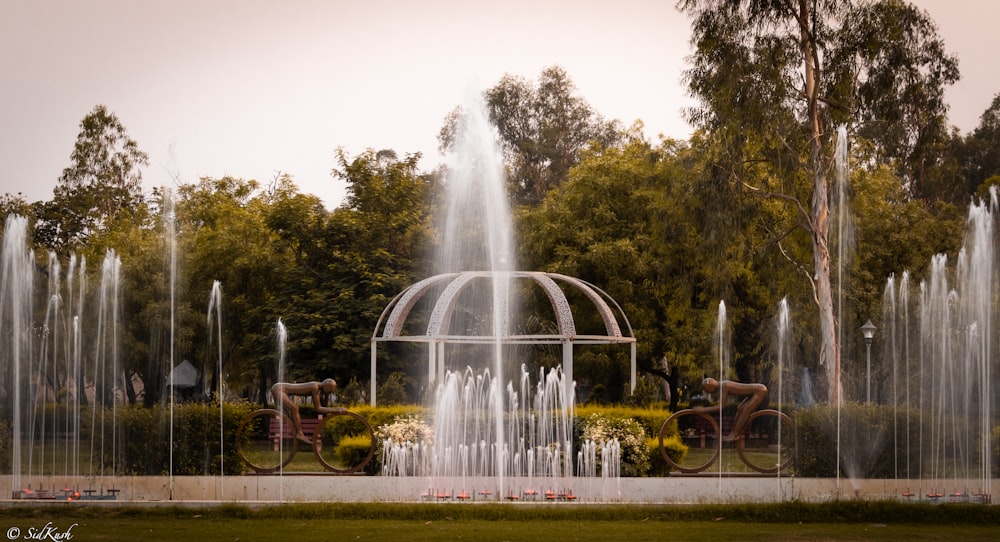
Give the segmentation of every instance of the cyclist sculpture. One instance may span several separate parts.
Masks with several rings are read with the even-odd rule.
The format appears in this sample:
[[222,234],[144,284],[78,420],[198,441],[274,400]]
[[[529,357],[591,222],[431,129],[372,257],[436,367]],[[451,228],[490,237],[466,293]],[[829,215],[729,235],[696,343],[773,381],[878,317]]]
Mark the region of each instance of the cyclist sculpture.
[[[768,388],[762,383],[742,383],[728,380],[718,381],[712,378],[705,378],[702,383],[704,391],[709,394],[719,392],[719,400],[716,405],[692,407],[674,413],[661,425],[659,433],[659,446],[662,457],[674,469],[682,473],[696,473],[705,471],[717,462],[722,452],[724,442],[731,442],[743,463],[756,472],[768,474],[780,473],[792,464],[794,456],[794,438],[786,443],[781,440],[782,432],[789,432],[794,437],[794,423],[785,413],[771,409],[758,410],[768,397]],[[675,458],[670,456],[664,442],[668,434],[677,432],[680,428],[686,436],[700,439],[701,447],[693,448]],[[741,398],[731,426],[724,435],[721,414],[729,398]],[[715,445],[705,447],[708,439],[717,439]],[[755,422],[758,427],[752,432],[748,430]]]
[[[376,439],[370,423],[361,415],[346,408],[328,406],[328,402],[337,385],[333,379],[326,379],[321,382],[277,383],[272,386],[271,393],[275,402],[275,409],[263,408],[252,411],[242,420],[237,429],[237,452],[249,468],[259,473],[270,473],[278,471],[291,464],[301,441],[311,447],[316,458],[324,468],[337,474],[350,474],[360,471],[369,463],[375,453]],[[347,437],[361,437],[368,442],[368,451],[343,457],[338,452],[338,444]],[[318,413],[324,415],[309,422],[305,430],[298,406],[292,398],[297,397],[311,397]]]
[[742,383],[728,380],[718,381],[712,378],[705,378],[702,383],[704,392],[711,393],[720,392],[719,403],[715,406],[691,408],[697,413],[705,413],[721,411],[730,396],[741,396],[745,397],[738,406],[735,419],[729,433],[722,436],[722,441],[727,442],[735,441],[742,436],[751,415],[763,402],[767,398],[768,390],[764,384],[758,383]]
[[298,406],[290,397],[295,396],[311,397],[318,413],[325,414],[336,412],[343,409],[327,408],[327,401],[330,395],[336,390],[337,385],[334,379],[328,378],[320,382],[287,383],[283,382],[276,383],[270,388],[277,409],[292,417],[297,432],[296,438],[308,444],[312,445],[312,439],[305,435],[302,430],[301,418]]

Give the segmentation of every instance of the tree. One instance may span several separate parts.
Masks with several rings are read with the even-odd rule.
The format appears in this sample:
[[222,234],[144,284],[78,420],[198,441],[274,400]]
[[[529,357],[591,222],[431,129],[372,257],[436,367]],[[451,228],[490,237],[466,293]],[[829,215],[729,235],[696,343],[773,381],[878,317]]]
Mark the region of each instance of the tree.
[[829,401],[842,402],[838,319],[831,280],[833,211],[835,125],[850,124],[855,133],[868,133],[884,156],[912,164],[925,135],[919,123],[943,118],[942,87],[958,78],[954,59],[945,55],[926,14],[900,1],[855,4],[849,0],[683,0],[679,7],[693,18],[694,55],[686,76],[691,94],[701,103],[690,111],[690,120],[720,144],[716,172],[734,190],[747,190],[786,201],[798,216],[799,226],[808,232],[812,264],[800,263],[814,293],[820,326],[819,363],[826,367]]
[[121,121],[103,105],[98,105],[80,122],[80,130],[71,157],[71,165],[63,170],[52,201],[39,206],[35,231],[36,241],[43,245],[57,250],[83,246],[90,236],[104,228],[121,214],[131,212],[143,202],[140,167],[148,165],[148,157],[128,135]]
[[[231,388],[255,398],[265,397],[268,388],[278,375],[275,334],[278,318],[285,318],[288,272],[295,267],[292,257],[279,241],[279,236],[268,223],[277,194],[298,194],[290,177],[280,175],[273,193],[262,192],[259,182],[228,177],[217,179],[204,178],[197,185],[185,185],[178,188],[177,229],[183,290],[184,310],[180,314],[186,317],[190,349],[180,350],[192,360],[204,363],[206,372],[216,378],[214,355],[205,354],[201,346],[210,344],[205,324],[209,294],[215,281],[220,281],[223,290],[224,368]],[[210,389],[216,389],[217,382],[213,381]]]
[[26,217],[32,216],[32,210],[31,206],[24,198],[23,194],[19,193],[15,195],[8,193],[0,195],[0,238],[2,238],[4,225],[8,216],[14,215]]
[[[522,207],[516,218],[525,267],[570,275],[600,286],[621,304],[638,340],[637,362],[640,370],[665,380],[675,388],[682,381],[691,379],[700,352],[706,349],[711,331],[704,292],[706,279],[700,259],[690,179],[689,147],[673,141],[664,141],[658,148],[641,139],[636,125],[629,133],[629,142],[619,147],[583,151],[580,162],[571,168],[566,181],[552,190],[538,207]],[[602,383],[613,400],[620,397],[627,381],[627,354],[620,347],[582,349],[576,360],[576,377],[582,385]],[[585,311],[575,315],[578,330],[601,329],[598,317]],[[670,366],[670,374],[664,368],[664,359]]]
[[[542,71],[536,86],[523,78],[507,74],[484,94],[490,120],[497,128],[505,161],[509,168],[508,178],[515,203],[537,205],[547,192],[564,181],[569,170],[579,159],[581,153],[592,141],[606,147],[620,142],[622,130],[618,122],[606,120],[596,113],[584,99],[576,95],[576,87],[562,67],[552,66]],[[449,115],[439,135],[442,150],[451,149],[462,112],[459,108]]]
[[994,96],[989,108],[981,115],[979,124],[971,134],[964,139],[960,161],[963,165],[964,172],[969,184],[969,188],[974,191],[979,189],[987,180],[1000,175],[1000,92]]
[[[280,239],[278,245],[294,256],[294,263],[285,272],[282,312],[289,330],[288,360],[290,373],[333,377],[345,385],[352,380],[367,381],[370,375],[371,335],[382,311],[391,299],[430,269],[427,259],[432,247],[430,181],[417,173],[418,154],[399,158],[394,151],[367,151],[353,158],[338,148],[334,177],[347,183],[347,194],[343,204],[321,220],[318,210],[305,199],[280,195],[275,199],[268,222]],[[379,366],[390,372],[401,367],[380,361]]]
[[831,105],[833,122],[851,124],[856,135],[874,143],[873,159],[878,163],[888,162],[904,181],[909,192],[918,197],[935,198],[935,187],[928,182],[931,171],[941,158],[941,146],[948,141],[947,107],[944,101],[945,88],[959,80],[958,59],[946,53],[934,23],[925,12],[899,0],[877,2],[861,2],[855,5],[848,4],[840,25],[832,35],[834,43],[819,52],[831,54],[821,75],[830,87],[820,97]]

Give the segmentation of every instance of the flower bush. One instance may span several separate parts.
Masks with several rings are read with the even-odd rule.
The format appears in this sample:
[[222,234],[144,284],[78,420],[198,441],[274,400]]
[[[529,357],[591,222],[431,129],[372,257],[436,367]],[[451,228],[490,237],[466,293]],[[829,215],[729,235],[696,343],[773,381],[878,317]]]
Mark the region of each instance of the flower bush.
[[377,440],[382,441],[390,440],[397,445],[406,442],[417,444],[429,444],[433,442],[433,430],[426,422],[416,415],[409,414],[396,417],[392,423],[379,426],[376,430],[376,436]]
[[375,432],[377,443],[377,457],[381,458],[381,469],[383,475],[416,475],[424,471],[428,457],[426,452],[433,443],[433,430],[422,418],[413,414],[404,414],[394,418],[393,422],[378,426]]
[[644,476],[650,468],[649,456],[646,447],[646,432],[643,426],[634,418],[608,415],[601,413],[593,413],[583,420],[580,437],[582,441],[590,440],[597,443],[605,443],[617,438],[621,449],[622,460],[621,471],[622,476]]

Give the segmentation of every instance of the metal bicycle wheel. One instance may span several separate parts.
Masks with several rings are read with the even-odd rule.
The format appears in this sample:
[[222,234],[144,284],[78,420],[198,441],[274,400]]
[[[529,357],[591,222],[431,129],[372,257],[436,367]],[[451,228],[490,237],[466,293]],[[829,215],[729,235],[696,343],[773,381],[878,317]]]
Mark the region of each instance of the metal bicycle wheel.
[[[367,419],[360,415],[345,409],[341,411],[326,415],[313,437],[313,451],[319,462],[328,470],[338,474],[349,474],[361,471],[371,460],[376,450],[376,441],[373,429]],[[356,463],[351,464],[353,459],[340,457],[338,450],[341,441],[348,438],[359,439],[369,444],[368,451]]]
[[742,461],[755,471],[766,474],[776,474],[787,468],[794,461],[793,442],[785,444],[780,437],[783,429],[790,429],[794,435],[795,426],[790,417],[782,412],[771,409],[765,409],[753,413],[747,423],[748,427],[754,427],[754,422],[760,418],[769,417],[774,418],[765,431],[766,436],[763,448],[759,447],[748,449],[747,444],[748,435],[745,435],[736,442],[736,449]]
[[294,424],[290,418],[274,409],[258,409],[242,420],[237,429],[236,442],[238,455],[250,468],[259,473],[272,473],[287,466],[295,456],[299,442],[294,436],[296,432]]
[[[692,409],[685,409],[672,414],[662,425],[659,432],[659,449],[664,460],[672,467],[683,473],[695,473],[704,471],[713,465],[718,459],[720,455],[719,425],[715,418],[705,413],[696,412]],[[706,434],[706,437],[714,438],[715,442],[711,446],[711,453],[707,460],[699,460],[690,464],[686,463],[682,464],[674,461],[669,455],[664,445],[664,439],[671,426],[671,422],[679,420],[687,416],[698,417],[706,421],[712,429],[712,435]]]

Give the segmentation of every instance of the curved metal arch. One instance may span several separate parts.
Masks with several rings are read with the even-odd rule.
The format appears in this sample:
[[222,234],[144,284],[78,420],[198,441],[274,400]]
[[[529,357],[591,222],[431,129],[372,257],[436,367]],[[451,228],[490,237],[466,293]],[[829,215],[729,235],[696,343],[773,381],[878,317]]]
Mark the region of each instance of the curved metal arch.
[[564,292],[562,290],[548,274],[539,272],[526,273],[542,288],[554,310],[559,334],[563,337],[576,337],[576,332],[575,322],[572,315],[572,311]]
[[[448,343],[475,343],[498,340],[505,344],[562,344],[564,372],[572,382],[572,353],[574,344],[631,344],[631,386],[634,391],[636,376],[636,340],[627,317],[619,304],[606,292],[584,280],[556,273],[515,271],[511,272],[468,271],[436,275],[422,280],[405,289],[388,304],[381,314],[373,332],[371,358],[371,403],[375,405],[376,387],[377,342],[392,341],[427,343],[430,347],[429,362],[429,378],[433,379],[436,365],[437,349]],[[544,292],[554,312],[558,333],[539,335],[511,335],[505,316],[494,336],[453,335],[448,327],[460,293],[475,280],[485,278],[495,282],[500,275],[507,280],[518,278],[531,280]],[[607,335],[578,335],[571,306],[560,282],[579,290],[599,313]],[[424,335],[403,335],[404,323],[416,305],[427,293],[445,281],[447,283],[434,303]],[[620,317],[628,335],[623,333]],[[505,315],[508,307],[500,307]]]
[[[624,311],[614,298],[600,288],[588,282],[581,279],[560,274],[550,273],[549,275],[571,283],[575,285],[588,296],[599,310],[609,336],[624,338],[633,338],[634,334],[627,316]],[[628,332],[627,336],[624,335],[615,315],[616,310],[621,317]],[[615,305],[613,310],[608,303]]]
[[380,327],[384,319],[385,325],[383,329],[383,337],[387,338],[400,337],[403,324],[415,305],[427,292],[432,285],[457,275],[457,273],[447,273],[426,278],[408,287],[401,292],[387,305],[379,319],[375,329],[373,338],[377,336]]
[[[388,304],[380,317],[373,334],[373,340],[415,340],[454,337],[447,327],[459,294],[475,279],[487,278],[494,280],[501,275],[513,278],[526,278],[538,285],[545,294],[552,308],[560,338],[571,340],[578,335],[569,302],[563,290],[556,282],[562,282],[580,291],[591,303],[601,317],[606,333],[606,339],[616,342],[634,340],[630,324],[620,306],[606,292],[584,280],[557,273],[533,272],[507,272],[497,273],[477,271],[441,274],[426,278],[406,288]],[[405,322],[415,305],[434,287],[445,281],[448,282],[433,306],[425,335],[404,337],[402,333]],[[624,334],[618,316],[623,319],[628,335]],[[590,340],[599,339],[599,336],[588,336]],[[507,329],[500,335],[506,337]]]
[[438,337],[444,334],[445,331],[450,331],[446,327],[450,320],[458,295],[465,287],[468,283],[477,278],[484,276],[480,273],[472,272],[459,273],[446,287],[438,298],[432,310],[427,328],[426,337]]

